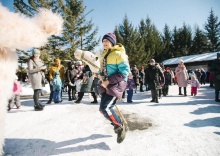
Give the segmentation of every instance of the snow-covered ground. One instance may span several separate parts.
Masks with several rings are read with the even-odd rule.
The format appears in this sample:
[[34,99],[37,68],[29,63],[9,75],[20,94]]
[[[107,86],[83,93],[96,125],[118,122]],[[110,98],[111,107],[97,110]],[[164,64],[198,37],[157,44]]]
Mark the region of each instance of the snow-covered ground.
[[[21,96],[24,96],[33,95],[33,90],[30,83],[21,83],[22,89]],[[41,93],[45,94],[49,94],[50,93],[50,89],[49,84],[46,84],[45,87],[42,88]]]
[[[28,99],[22,100],[22,106],[20,110],[14,109],[7,113],[7,119],[5,131],[5,146],[4,150],[6,155],[19,156],[48,156],[52,155],[73,156],[166,156],[220,156],[220,103],[214,102],[214,89],[207,85],[200,88],[197,97],[188,96],[186,97],[178,95],[178,87],[175,85],[170,87],[169,95],[160,99],[160,103],[150,103],[150,91],[134,94],[133,101],[135,102],[131,104],[120,102],[118,104],[119,108],[126,117],[128,121],[130,130],[127,133],[125,140],[120,145],[116,141],[116,135],[111,124],[99,113],[99,105],[90,104],[91,98],[86,94],[83,99],[81,104],[75,104],[71,101],[67,101],[67,94],[64,93],[63,103],[47,105],[44,111],[36,113],[33,109],[33,99]],[[49,97],[40,97],[42,103],[46,103]],[[190,87],[187,87],[188,95],[190,92]]]

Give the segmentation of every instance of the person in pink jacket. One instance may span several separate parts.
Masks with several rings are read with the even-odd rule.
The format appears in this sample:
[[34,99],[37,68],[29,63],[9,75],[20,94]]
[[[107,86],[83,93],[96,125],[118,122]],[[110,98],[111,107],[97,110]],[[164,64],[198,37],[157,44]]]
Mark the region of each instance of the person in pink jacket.
[[9,98],[8,111],[9,111],[14,107],[14,103],[16,105],[17,109],[19,109],[21,105],[20,102],[20,93],[22,92],[22,88],[20,82],[19,80],[18,82],[18,77],[16,76],[13,86],[13,94],[11,98],[10,100]]
[[192,95],[196,96],[197,94],[197,89],[200,88],[200,84],[197,78],[193,75],[191,78],[191,83],[190,81],[191,85],[191,96],[194,96]]
[[188,74],[185,66],[183,60],[180,60],[178,65],[175,70],[176,75],[177,79],[177,83],[179,88],[179,95],[183,95],[181,91],[182,86],[184,89],[184,96],[187,96],[187,92],[186,89],[188,81]]

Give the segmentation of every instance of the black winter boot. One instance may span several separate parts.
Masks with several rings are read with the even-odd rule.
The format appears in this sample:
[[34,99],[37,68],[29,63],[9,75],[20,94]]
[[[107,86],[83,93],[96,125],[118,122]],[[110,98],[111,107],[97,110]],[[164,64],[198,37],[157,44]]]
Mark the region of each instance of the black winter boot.
[[95,100],[90,103],[94,104],[99,103],[97,102],[99,101]]
[[49,101],[45,104],[51,104],[52,100],[47,100]]
[[184,86],[184,96],[187,96],[186,86],[185,88]]
[[38,105],[43,108],[46,106],[39,103]]
[[34,110],[37,111],[43,111],[44,108],[38,104],[39,105],[34,105]]
[[153,99],[149,102],[155,102],[155,99]]
[[93,96],[94,101],[90,102],[94,104],[98,103],[96,94],[94,93],[96,92],[91,92],[92,98]]
[[183,95],[181,92],[181,87],[179,87],[179,95]]

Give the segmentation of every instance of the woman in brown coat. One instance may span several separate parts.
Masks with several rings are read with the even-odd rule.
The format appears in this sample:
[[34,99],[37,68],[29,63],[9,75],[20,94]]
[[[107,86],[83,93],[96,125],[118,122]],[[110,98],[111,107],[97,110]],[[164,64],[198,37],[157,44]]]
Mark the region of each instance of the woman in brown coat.
[[187,87],[188,75],[186,68],[184,64],[183,60],[180,60],[178,65],[175,70],[175,72],[177,77],[177,81],[179,89],[179,95],[183,95],[181,91],[182,86],[184,89],[184,96],[187,96],[186,87]]

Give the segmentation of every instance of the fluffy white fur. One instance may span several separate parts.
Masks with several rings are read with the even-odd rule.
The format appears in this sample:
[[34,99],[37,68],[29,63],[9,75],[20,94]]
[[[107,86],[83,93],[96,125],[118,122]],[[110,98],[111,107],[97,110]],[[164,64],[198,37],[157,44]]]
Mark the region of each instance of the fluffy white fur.
[[95,73],[99,72],[100,66],[100,64],[99,57],[94,54],[93,53],[89,51],[85,51],[77,49],[74,53],[75,58],[79,60],[81,60],[86,63],[90,67],[91,71]]
[[53,13],[49,10],[41,9],[38,15],[33,18],[28,18],[23,16],[16,13],[9,12],[9,10],[0,4],[0,155],[3,154],[4,136],[4,124],[6,112],[6,107],[8,103],[8,99],[11,97],[14,78],[15,73],[18,66],[18,58],[15,49],[19,49],[24,50],[28,48],[37,47],[43,46],[47,41],[48,37],[52,35],[59,35],[62,31],[63,19],[58,15]]

